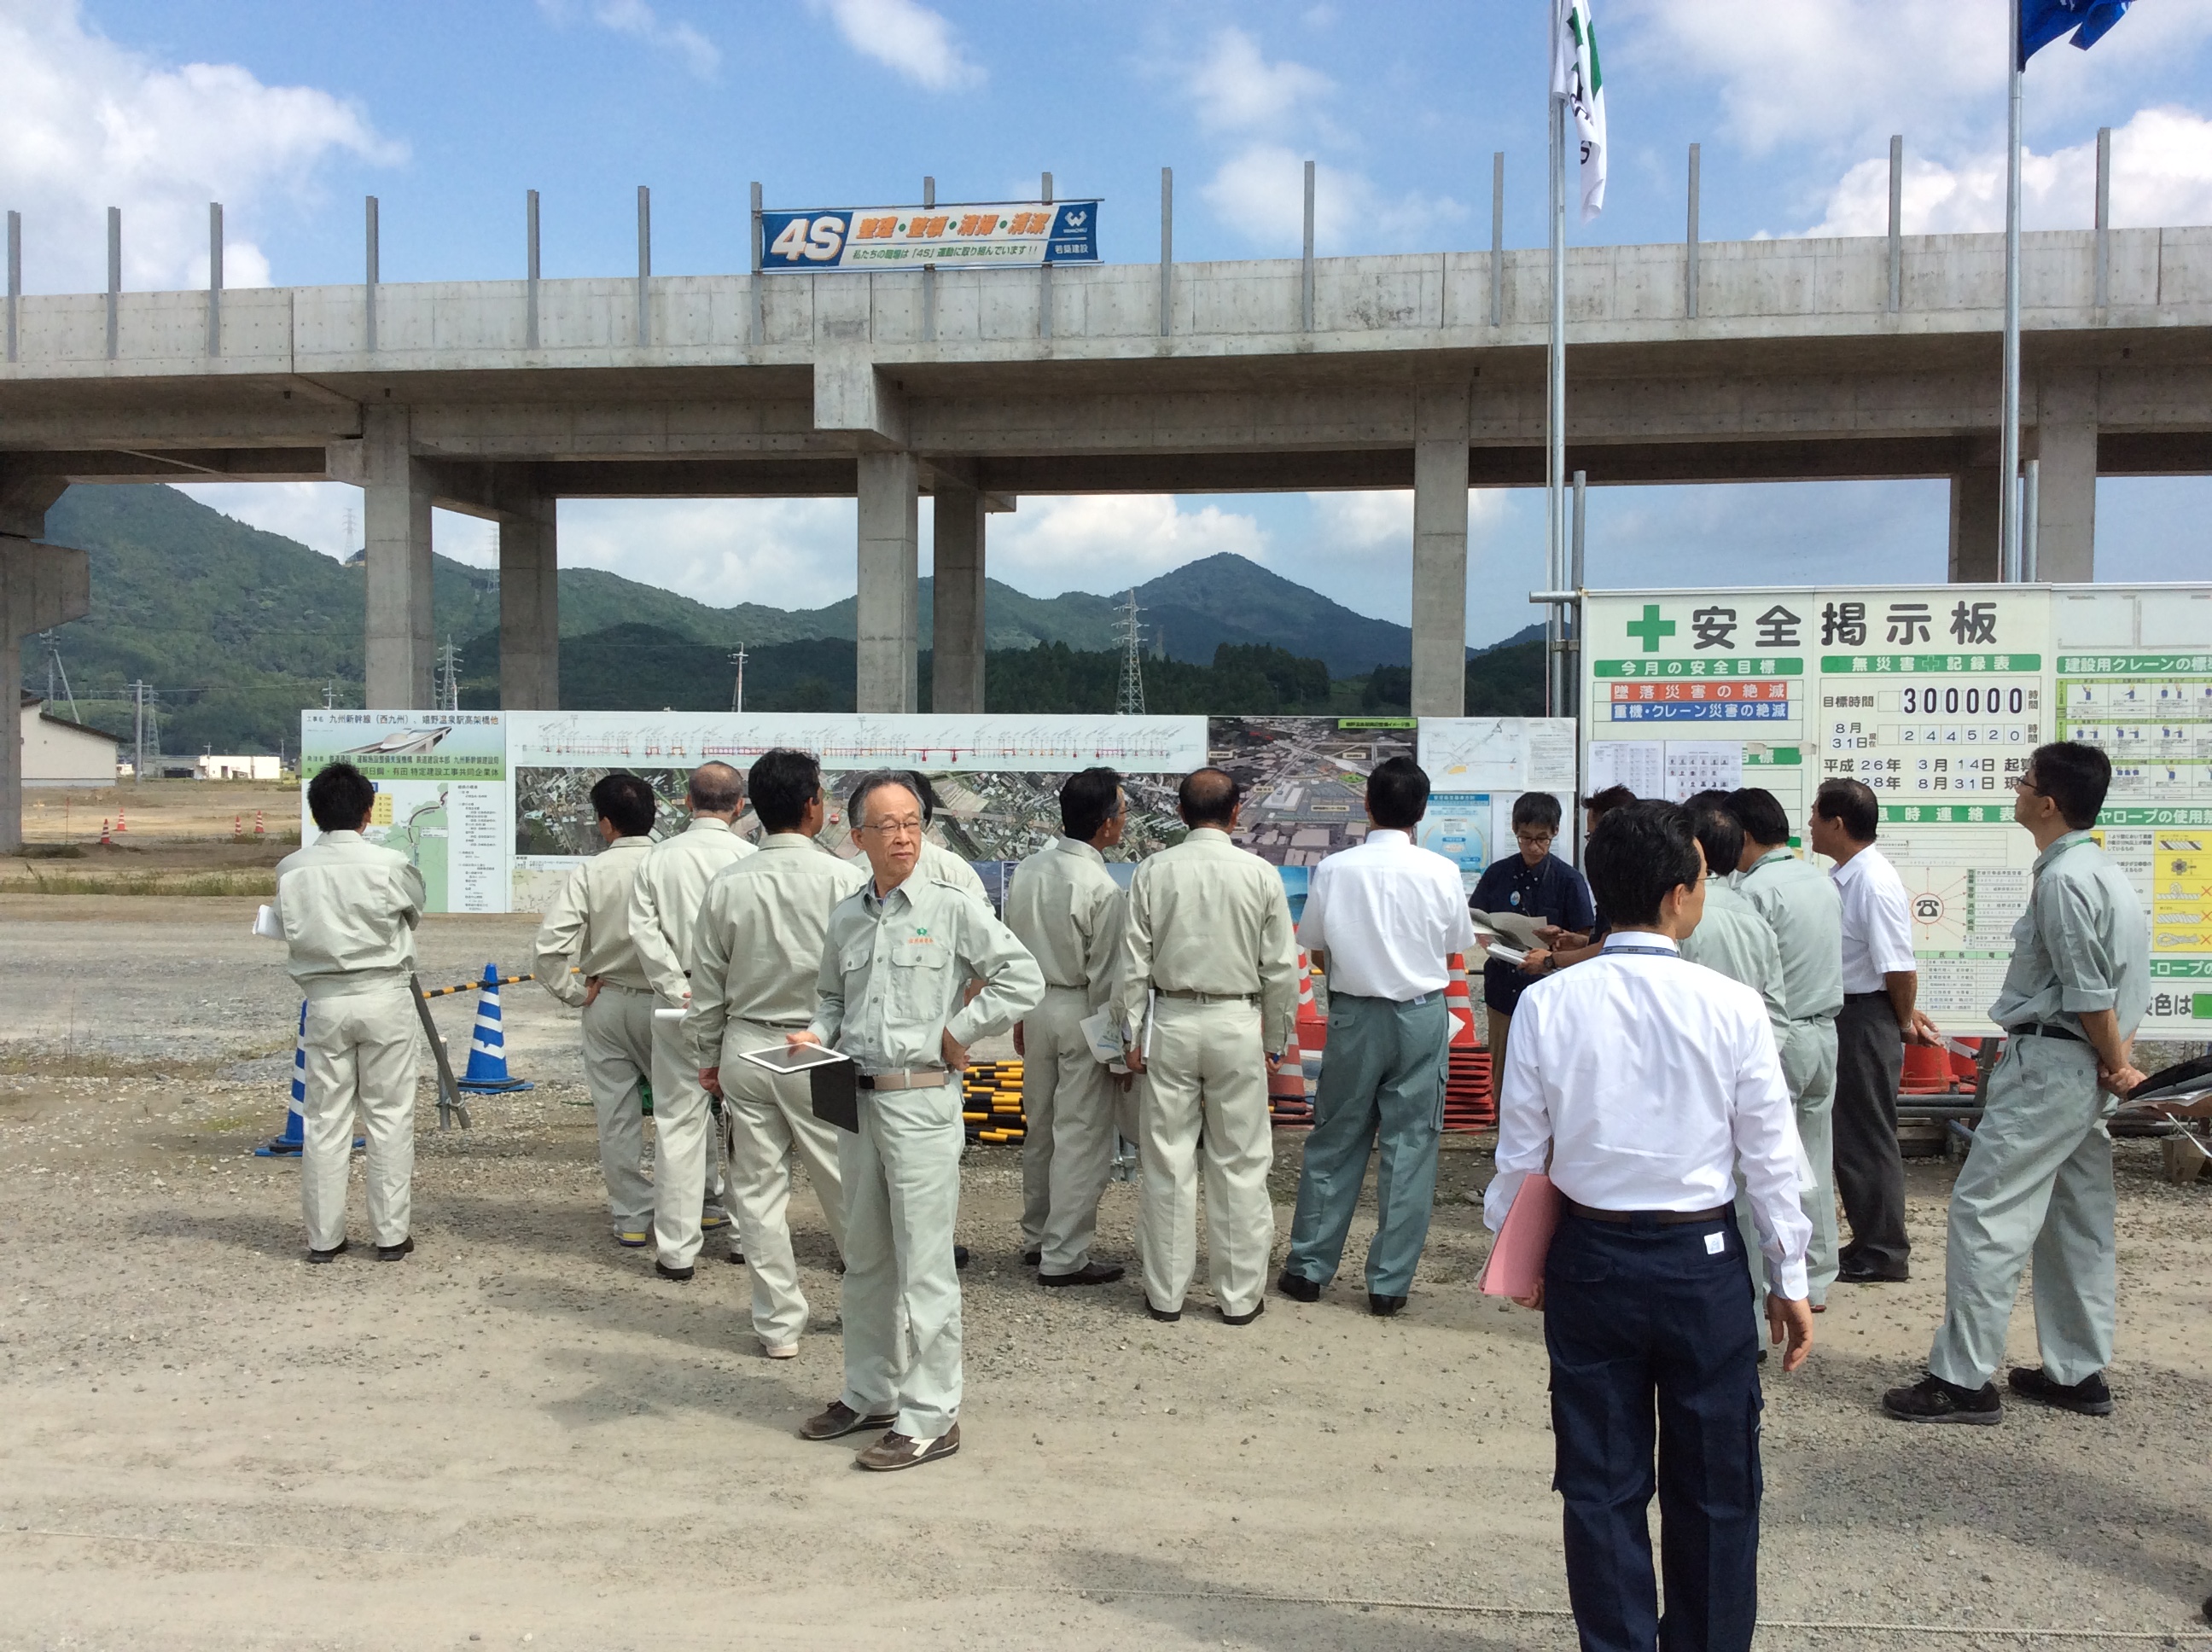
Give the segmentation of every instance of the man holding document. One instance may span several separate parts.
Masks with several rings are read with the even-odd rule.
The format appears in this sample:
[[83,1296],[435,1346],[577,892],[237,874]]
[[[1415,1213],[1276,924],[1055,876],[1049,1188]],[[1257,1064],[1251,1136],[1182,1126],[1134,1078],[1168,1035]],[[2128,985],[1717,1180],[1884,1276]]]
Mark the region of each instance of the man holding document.
[[902,776],[876,770],[859,779],[849,795],[848,818],[865,852],[872,878],[830,912],[818,978],[818,1004],[811,1026],[787,1036],[790,1044],[833,1047],[858,1067],[857,1131],[839,1138],[848,1270],[842,1293],[845,1392],[800,1429],[803,1437],[823,1441],[877,1427],[889,1430],[858,1456],[860,1467],[892,1472],[957,1452],[961,1391],[961,1295],[953,1250],[963,1130],[960,1079],[972,1042],[1003,1031],[1044,998],[1044,980],[1034,958],[981,900],[916,873],[925,827],[921,802]]
[[[1516,1300],[1545,1311],[1568,1587],[1583,1647],[1620,1652],[1664,1644],[1741,1652],[1752,1644],[1757,1597],[1759,1391],[1756,1337],[1741,1311],[1751,1286],[1730,1201],[1741,1165],[1772,1286],[1766,1313],[1786,1372],[1801,1366],[1813,1342],[1805,1259],[1812,1226],[1800,1207],[1797,1133],[1766,1011],[1758,993],[1680,957],[1680,943],[1698,926],[1705,897],[1705,862],[1686,810],[1648,800],[1613,811],[1589,840],[1584,861],[1595,896],[1613,924],[1601,952],[1580,967],[1536,983],[1519,1000],[1502,1090],[1498,1172],[1486,1195],[1486,1222],[1502,1229],[1524,1182],[1547,1165],[1559,1212],[1542,1272]],[[1646,1526],[1656,1436],[1667,1615],[1662,1637]]]

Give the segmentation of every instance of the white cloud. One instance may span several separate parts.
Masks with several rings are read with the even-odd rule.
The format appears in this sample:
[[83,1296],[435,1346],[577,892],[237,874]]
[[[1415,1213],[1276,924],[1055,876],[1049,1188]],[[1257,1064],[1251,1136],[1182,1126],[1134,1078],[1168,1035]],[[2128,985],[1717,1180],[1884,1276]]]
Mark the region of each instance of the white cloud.
[[1322,72],[1286,59],[1270,64],[1263,58],[1257,41],[1244,30],[1231,27],[1216,32],[1209,52],[1189,74],[1187,86],[1202,128],[1215,131],[1268,131],[1281,127],[1295,115],[1310,115],[1334,89],[1334,82]]
[[[2112,133],[2112,222],[2121,227],[2212,223],[2212,121],[2179,107],[2142,110]],[[1903,232],[1914,234],[2002,230],[2005,221],[2006,160],[2001,149],[1967,156],[1954,165],[1908,155],[1902,197]],[[2095,146],[2094,140],[2041,155],[2025,149],[2022,165],[2022,221],[2027,228],[2087,228],[2094,223]],[[1885,155],[1854,165],[1829,194],[1822,222],[1807,233],[1815,235],[1869,235],[1887,232],[1887,161]]]
[[1097,590],[1102,569],[1112,568],[1115,589],[1137,584],[1174,568],[1225,551],[1267,563],[1267,536],[1254,517],[1209,505],[1195,510],[1182,509],[1171,495],[1024,496],[1015,513],[989,519],[988,560],[991,574],[1033,594],[1049,595],[1070,589]]
[[986,73],[966,52],[946,18],[915,0],[809,0],[810,9],[828,15],[850,46],[926,89],[942,92],[981,84]]
[[256,215],[271,198],[309,194],[319,166],[341,153],[384,165],[404,160],[406,149],[380,137],[358,106],[313,87],[269,87],[238,64],[191,64],[166,69],[87,28],[76,0],[0,0],[0,64],[6,64],[6,114],[0,118],[0,197],[24,213],[26,284],[35,290],[99,290],[106,285],[106,208],[123,210],[124,282],[133,288],[197,286],[207,278],[207,202],[226,204],[226,284],[266,285],[270,261],[252,233]]
[[644,0],[538,0],[541,12],[556,24],[565,25],[581,15],[610,31],[626,34],[681,57],[690,72],[703,81],[715,77],[721,63],[721,50],[690,22],[665,22]]
[[848,499],[563,501],[558,512],[561,565],[603,568],[720,608],[748,601],[782,609],[816,608],[852,595],[856,588],[857,507]]
[[[1316,249],[1322,253],[1388,251],[1405,245],[1434,246],[1438,224],[1464,218],[1465,206],[1448,197],[1427,197],[1413,193],[1389,198],[1364,173],[1317,161],[1315,203]],[[1303,238],[1304,157],[1278,143],[1254,142],[1225,160],[1200,193],[1222,218],[1254,242],[1279,250],[1297,248]]]

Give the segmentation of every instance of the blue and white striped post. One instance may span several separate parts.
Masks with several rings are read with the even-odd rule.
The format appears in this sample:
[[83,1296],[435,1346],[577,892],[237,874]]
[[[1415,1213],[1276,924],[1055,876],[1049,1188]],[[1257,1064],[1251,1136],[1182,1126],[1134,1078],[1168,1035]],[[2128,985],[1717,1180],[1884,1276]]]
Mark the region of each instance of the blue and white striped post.
[[500,993],[500,979],[496,965],[488,963],[480,990],[478,1005],[471,1033],[468,1064],[458,1088],[475,1093],[506,1093],[533,1088],[529,1082],[510,1077],[505,1056]]
[[306,1055],[304,1044],[307,1005],[304,1000],[301,1007],[289,1098],[289,1107],[283,1132],[256,1150],[256,1157],[300,1157],[304,1147],[303,1119],[306,1089]]

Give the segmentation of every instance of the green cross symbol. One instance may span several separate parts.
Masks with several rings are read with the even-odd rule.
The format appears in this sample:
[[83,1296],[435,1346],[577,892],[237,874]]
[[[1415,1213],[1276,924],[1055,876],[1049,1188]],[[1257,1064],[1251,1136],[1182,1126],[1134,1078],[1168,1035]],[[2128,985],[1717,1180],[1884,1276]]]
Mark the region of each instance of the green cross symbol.
[[1630,622],[1625,628],[1627,634],[1641,639],[1646,653],[1658,652],[1661,639],[1674,635],[1678,629],[1674,622],[1660,618],[1660,608],[1655,604],[1646,604],[1641,621]]

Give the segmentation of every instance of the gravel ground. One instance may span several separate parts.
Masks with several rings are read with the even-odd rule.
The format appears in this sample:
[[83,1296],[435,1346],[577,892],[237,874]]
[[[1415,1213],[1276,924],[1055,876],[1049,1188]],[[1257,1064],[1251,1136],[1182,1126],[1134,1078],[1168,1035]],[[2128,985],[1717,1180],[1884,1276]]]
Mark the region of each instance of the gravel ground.
[[[770,1365],[749,1334],[744,1269],[713,1264],[679,1286],[607,1242],[571,1015],[532,986],[507,990],[508,1048],[535,1091],[478,1105],[472,1130],[440,1134],[423,1107],[411,1260],[304,1265],[294,1165],[249,1156],[281,1121],[296,1002],[274,948],[246,936],[252,901],[0,899],[0,1646],[684,1648],[750,1631],[792,1646],[1496,1649],[1568,1647],[1539,1320],[1476,1295],[1486,1142],[1446,1153],[1431,1242],[1406,1315],[1372,1321],[1354,1279],[1306,1308],[1276,1298],[1250,1328],[1221,1325],[1201,1287],[1179,1326],[1147,1321],[1135,1285],[1043,1293],[1017,1265],[1018,1154],[979,1149],[964,1174],[968,1385],[961,1455],[919,1476],[857,1474],[847,1444],[805,1445],[791,1430],[839,1387],[833,1255],[811,1194],[793,1206],[816,1325],[795,1362]],[[1913,1430],[1881,1418],[1879,1389],[1914,1373],[1940,1310],[1945,1164],[1911,1169],[1916,1279],[1900,1287],[1838,1289],[1807,1370],[1767,1384],[1762,1648],[2099,1646],[2085,1629],[2203,1644],[2197,1602],[2212,1585],[2208,1204],[2212,1185],[2165,1186],[2150,1145],[2121,1146],[2119,1413],[2103,1423],[2015,1406],[1999,1430]],[[425,926],[426,983],[522,967],[529,920],[435,918]],[[1130,1255],[1134,1188],[1111,1187],[1100,1249]],[[1300,1138],[1278,1135],[1278,1228],[1287,1231]],[[470,999],[438,1011],[459,1043]],[[2034,1357],[2025,1305],[2013,1351]]]

